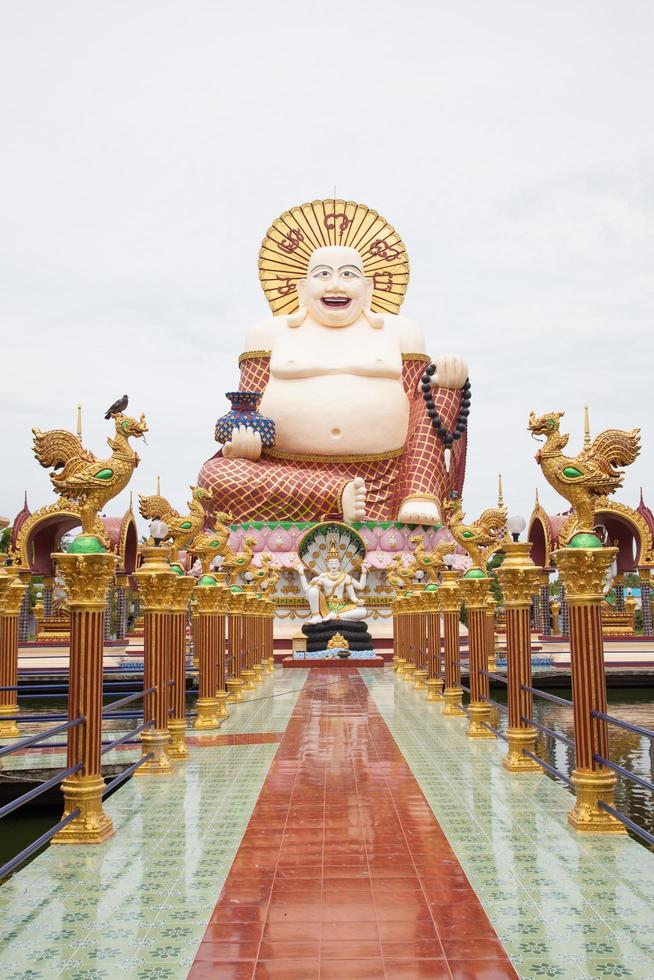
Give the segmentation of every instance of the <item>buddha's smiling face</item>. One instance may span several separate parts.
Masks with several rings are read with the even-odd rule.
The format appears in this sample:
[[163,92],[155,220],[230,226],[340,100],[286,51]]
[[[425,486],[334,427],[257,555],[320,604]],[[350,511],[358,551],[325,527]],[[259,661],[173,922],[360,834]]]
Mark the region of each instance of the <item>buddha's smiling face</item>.
[[326,326],[337,327],[346,326],[354,322],[370,304],[372,292],[372,281],[365,278],[361,256],[355,249],[343,246],[330,246],[316,249],[310,259],[306,279],[298,283],[298,291],[300,302],[317,321]]

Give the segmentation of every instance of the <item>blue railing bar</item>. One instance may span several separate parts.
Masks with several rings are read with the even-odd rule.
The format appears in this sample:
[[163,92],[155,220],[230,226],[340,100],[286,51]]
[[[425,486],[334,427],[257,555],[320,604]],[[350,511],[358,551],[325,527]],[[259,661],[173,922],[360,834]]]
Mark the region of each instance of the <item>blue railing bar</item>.
[[[46,692],[24,693],[19,689],[18,694],[18,698],[31,698],[42,699],[53,698],[62,700],[66,700],[68,696],[68,692],[45,693]],[[111,691],[103,691],[102,694],[103,698],[110,697],[114,697],[118,694],[126,693],[127,694],[137,694],[141,695],[142,691],[133,692]]]
[[0,869],[0,881],[12,872],[41,847],[48,842],[63,828],[79,816],[81,811],[79,809],[75,809],[60,821],[52,828],[30,844],[2,866]]
[[556,778],[561,780],[569,786],[573,788],[573,784],[570,779],[557,769],[531,751],[523,748],[523,753],[531,758],[539,764],[544,769]]
[[508,684],[508,678],[502,675],[484,670],[479,672],[480,673],[488,677],[496,680],[504,684]]
[[145,729],[153,726],[155,721],[151,720],[142,724],[119,738],[105,745],[105,746],[101,751],[101,756],[122,744],[127,743],[129,739],[141,733]]
[[[28,691],[46,691],[54,689],[62,688],[67,691],[69,686],[67,681],[58,683],[34,685],[24,685],[0,686],[0,692],[15,691],[23,692]],[[126,678],[124,681],[118,681],[108,682],[103,686],[103,690],[112,686],[121,686],[128,682]]]
[[528,725],[532,725],[540,731],[551,736],[565,744],[569,747],[573,749],[575,748],[575,744],[573,740],[536,721],[525,716],[521,716],[521,721]]
[[489,723],[485,721],[481,721],[481,724],[496,735],[498,737],[507,742],[509,741],[508,737],[504,733],[500,731]]
[[22,749],[38,743],[52,736],[59,734],[72,728],[76,727],[87,720],[83,715],[78,718],[67,722],[45,732],[40,732],[20,740],[12,744],[5,746],[0,749],[0,757],[11,754]]
[[469,694],[471,694],[470,688],[460,683],[459,687],[460,686],[462,690]]
[[621,822],[633,832],[651,845],[654,845],[654,836],[635,823],[619,811],[602,800],[597,800],[597,806],[617,819]]
[[58,785],[66,778],[83,768],[83,763],[80,762],[75,765],[59,773],[50,779],[40,784],[19,797],[0,808],[0,818],[10,813],[39,796],[49,789],[53,788]]
[[113,713],[115,708],[121,707],[123,705],[134,701],[144,697],[156,691],[156,687],[152,687],[120,699],[103,709],[103,715]]
[[140,766],[150,759],[154,757],[154,753],[150,752],[143,756],[108,783],[102,791],[102,796],[106,795],[110,790],[119,785],[132,775]]
[[507,705],[502,704],[490,698],[491,697],[482,696],[482,701],[490,704],[494,706],[500,710],[505,712],[508,711]]
[[642,777],[632,772],[621,766],[606,759],[598,754],[594,754],[594,760],[600,764],[606,767],[620,775],[638,784],[651,792],[654,792],[654,784]]
[[650,738],[654,739],[654,731],[633,724],[614,717],[598,710],[594,710],[591,712],[592,716],[600,718],[610,723],[627,730],[644,736]]
[[194,712],[187,712],[185,713],[185,717],[197,717],[198,712],[196,711]]
[[17,715],[10,716],[2,715],[2,721],[9,720],[27,722],[39,722],[46,723],[50,721],[61,721],[69,719],[67,714],[60,713],[49,715],[45,714],[41,715],[15,714]]
[[572,707],[573,703],[571,700],[563,699],[527,685],[521,685],[521,690],[527,691],[533,694],[555,703],[568,707]]

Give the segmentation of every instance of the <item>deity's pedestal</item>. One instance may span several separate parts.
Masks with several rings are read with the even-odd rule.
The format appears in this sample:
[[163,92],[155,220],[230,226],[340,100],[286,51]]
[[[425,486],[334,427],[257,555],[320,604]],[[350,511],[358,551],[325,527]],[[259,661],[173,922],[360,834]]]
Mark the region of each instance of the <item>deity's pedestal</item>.
[[373,640],[366,623],[361,621],[351,621],[336,619],[314,624],[306,624],[302,625],[302,631],[307,638],[307,644],[306,649],[307,653],[314,653],[327,650],[329,641],[339,633],[347,642],[350,651],[373,651]]

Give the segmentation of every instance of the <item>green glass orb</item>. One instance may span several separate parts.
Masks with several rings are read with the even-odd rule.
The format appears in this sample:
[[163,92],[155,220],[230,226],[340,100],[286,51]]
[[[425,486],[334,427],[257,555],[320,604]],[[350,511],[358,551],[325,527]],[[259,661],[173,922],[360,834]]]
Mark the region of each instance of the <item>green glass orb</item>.
[[438,590],[438,585],[434,583],[430,583],[425,587],[425,591],[430,592],[434,592]]
[[574,535],[567,547],[576,548],[595,549],[603,547],[602,543],[596,535],[592,533],[581,532]]
[[198,583],[201,586],[205,586],[214,587],[218,584],[215,579],[212,575],[203,575],[200,579]]
[[479,578],[484,578],[486,577],[482,569],[478,568],[472,567],[465,572],[463,577],[468,579]]
[[172,563],[170,567],[173,572],[175,572],[176,575],[180,576],[184,576],[185,572],[184,571],[180,565],[176,563]]
[[82,535],[75,538],[70,545],[68,551],[73,554],[88,554],[105,553],[107,550],[97,537],[90,535]]
[[230,587],[230,591],[233,593],[241,593],[244,591],[240,586],[234,585]]

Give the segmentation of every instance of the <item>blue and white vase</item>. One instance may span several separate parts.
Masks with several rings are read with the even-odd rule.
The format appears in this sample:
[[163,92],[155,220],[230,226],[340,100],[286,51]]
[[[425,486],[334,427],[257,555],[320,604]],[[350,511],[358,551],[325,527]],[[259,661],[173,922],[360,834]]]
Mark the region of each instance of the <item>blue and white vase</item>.
[[257,410],[262,396],[261,392],[236,391],[226,393],[226,397],[231,403],[231,410],[217,420],[215,428],[215,440],[223,444],[231,440],[233,430],[242,425],[249,427],[260,434],[263,449],[268,449],[274,447],[276,437],[274,421],[263,416]]

